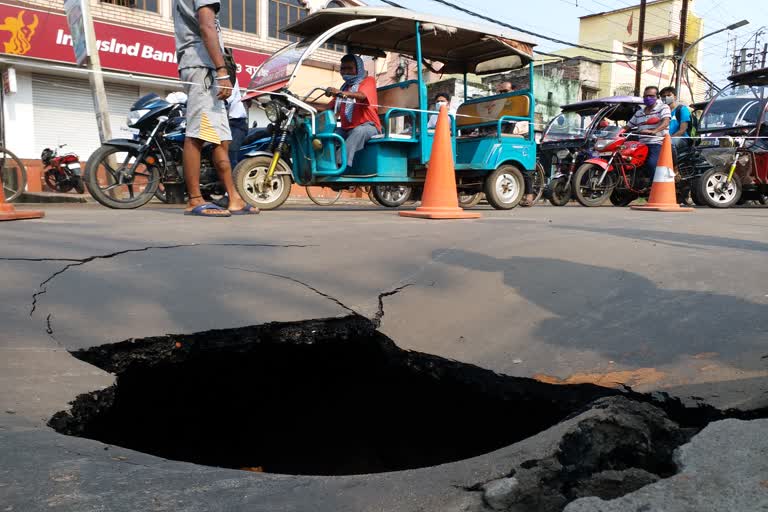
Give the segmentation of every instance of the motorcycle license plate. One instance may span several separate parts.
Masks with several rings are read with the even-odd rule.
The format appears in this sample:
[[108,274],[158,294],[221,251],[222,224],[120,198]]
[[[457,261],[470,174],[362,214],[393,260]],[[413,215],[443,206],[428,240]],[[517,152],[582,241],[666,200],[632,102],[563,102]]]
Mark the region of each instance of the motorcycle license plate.
[[68,169],[73,172],[76,176],[80,176],[81,174],[81,167],[79,163],[70,163],[72,164],[67,164]]
[[702,147],[718,147],[720,144],[720,140],[717,138],[702,138],[699,145]]

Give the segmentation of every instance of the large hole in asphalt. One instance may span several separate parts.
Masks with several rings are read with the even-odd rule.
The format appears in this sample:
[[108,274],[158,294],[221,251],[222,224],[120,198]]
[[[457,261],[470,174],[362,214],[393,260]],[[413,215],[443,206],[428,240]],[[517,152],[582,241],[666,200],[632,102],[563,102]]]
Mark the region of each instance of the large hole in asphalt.
[[436,465],[480,455],[525,438],[550,427],[599,396],[611,395],[614,391],[590,385],[558,386],[501,376],[487,370],[421,353],[401,350],[363,317],[275,324],[127,341],[74,352],[75,357],[118,375],[111,388],[79,396],[71,411],[57,413],[49,424],[59,432],[89,438],[170,459],[231,468],[263,468],[265,472],[313,475],[336,475],[384,472]]
[[[73,352],[78,358],[117,375],[115,386],[78,397],[70,410],[57,413],[48,423],[58,432],[93,439],[174,460],[238,469],[257,468],[270,473],[314,475],[341,475],[383,472],[431,466],[481,455],[541,432],[584,408],[598,398],[628,393],[592,385],[551,385],[528,379],[505,376],[474,366],[418,352],[401,350],[364,317],[353,317],[274,324],[126,341]],[[642,466],[660,476],[674,473],[670,446],[665,445],[658,455],[648,456]],[[636,461],[619,449],[615,462],[599,464],[605,468],[630,468]],[[709,412],[677,412],[702,427]]]

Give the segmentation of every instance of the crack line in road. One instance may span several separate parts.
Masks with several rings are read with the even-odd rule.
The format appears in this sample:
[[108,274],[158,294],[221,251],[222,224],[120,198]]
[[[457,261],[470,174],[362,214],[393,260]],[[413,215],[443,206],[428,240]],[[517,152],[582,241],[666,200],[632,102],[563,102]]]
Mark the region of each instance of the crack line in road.
[[289,276],[257,270],[238,267],[223,267],[226,269],[258,274],[284,279],[301,285],[321,296],[330,300],[353,314],[360,315],[355,310],[347,306],[338,299],[321,291],[309,284]]
[[80,259],[33,258],[0,258],[0,261],[32,261],[36,262],[59,261],[70,261],[72,262],[51,275],[38,285],[39,290],[33,294],[30,312],[29,316],[32,317],[36,309],[39,296],[47,293],[47,285],[54,279],[68,270],[73,267],[81,266],[96,260],[109,259],[125,254],[132,253],[144,252],[156,249],[172,249],[192,247],[259,247],[282,248],[302,248],[311,247],[310,245],[288,244],[259,244],[237,243],[193,243],[189,244],[180,244],[161,246],[149,246],[141,248],[128,249],[107,254],[91,256]]
[[413,285],[413,283],[408,283],[386,292],[379,293],[378,298],[378,310],[374,317],[373,321],[375,328],[379,328],[382,320],[384,316],[384,306],[383,299],[386,297],[392,296],[398,293],[404,289]]

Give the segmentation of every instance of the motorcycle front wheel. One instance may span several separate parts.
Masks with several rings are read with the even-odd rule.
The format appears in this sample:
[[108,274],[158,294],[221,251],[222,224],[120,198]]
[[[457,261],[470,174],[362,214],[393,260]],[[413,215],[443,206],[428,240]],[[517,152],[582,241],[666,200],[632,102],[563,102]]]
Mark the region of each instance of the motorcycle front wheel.
[[73,187],[72,183],[68,180],[60,182],[56,179],[58,174],[56,170],[51,169],[45,172],[44,177],[44,181],[46,185],[51,191],[56,192],[65,193],[70,191]]
[[285,203],[290,193],[292,182],[291,176],[286,174],[273,174],[270,183],[264,183],[272,160],[271,156],[258,156],[242,160],[236,167],[234,171],[234,184],[239,194],[246,203],[262,210],[270,210],[278,208]]
[[96,201],[107,207],[115,209],[133,209],[143,206],[153,198],[159,183],[159,170],[153,166],[148,166],[143,162],[139,162],[135,169],[133,177],[129,178],[126,175],[138,160],[138,153],[135,149],[108,145],[104,145],[95,151],[87,161],[85,172],[85,186]]
[[594,207],[601,206],[610,196],[615,188],[615,184],[610,173],[607,173],[601,184],[599,181],[604,172],[603,168],[595,164],[587,163],[579,167],[574,177],[574,191],[577,201],[582,205],[588,207]]
[[572,193],[572,189],[566,177],[558,178],[550,182],[549,187],[548,199],[551,204],[555,206],[565,206],[571,199]]

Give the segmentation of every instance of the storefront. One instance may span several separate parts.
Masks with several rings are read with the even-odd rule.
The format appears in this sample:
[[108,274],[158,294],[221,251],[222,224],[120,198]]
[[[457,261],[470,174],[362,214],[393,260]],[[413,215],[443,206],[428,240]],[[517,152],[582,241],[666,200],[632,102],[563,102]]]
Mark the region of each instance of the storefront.
[[[19,4],[0,3],[0,66],[4,74],[2,143],[26,162],[30,175],[30,191],[39,190],[34,177],[42,148],[66,144],[66,150],[76,152],[83,161],[100,145],[87,70],[74,66],[75,58],[66,18],[61,9],[52,10],[46,0],[30,0]],[[113,137],[121,137],[128,133],[125,119],[130,106],[140,96],[153,92],[163,95],[179,89],[170,0],[90,0],[108,100]],[[222,0],[222,23],[225,45],[232,47],[238,66],[238,82],[245,88],[256,69],[271,53],[291,41],[278,28],[308,14],[309,10],[325,7],[329,2],[321,0]],[[339,59],[341,48],[324,49],[314,66],[309,66],[309,83],[327,82],[332,85],[339,80],[334,68]]]
[[[32,8],[0,4],[0,41],[3,45],[3,66],[14,70],[16,87],[7,86],[4,92],[5,145],[23,159],[37,159],[43,148],[64,144],[84,160],[99,146],[99,140],[87,71],[73,66],[74,57],[65,15]],[[127,135],[126,115],[132,103],[141,95],[151,92],[162,94],[178,89],[173,36],[101,22],[94,22],[106,86],[113,136],[118,137]],[[235,56],[239,66],[238,78],[241,84],[247,84],[251,73],[269,54],[235,49]]]

